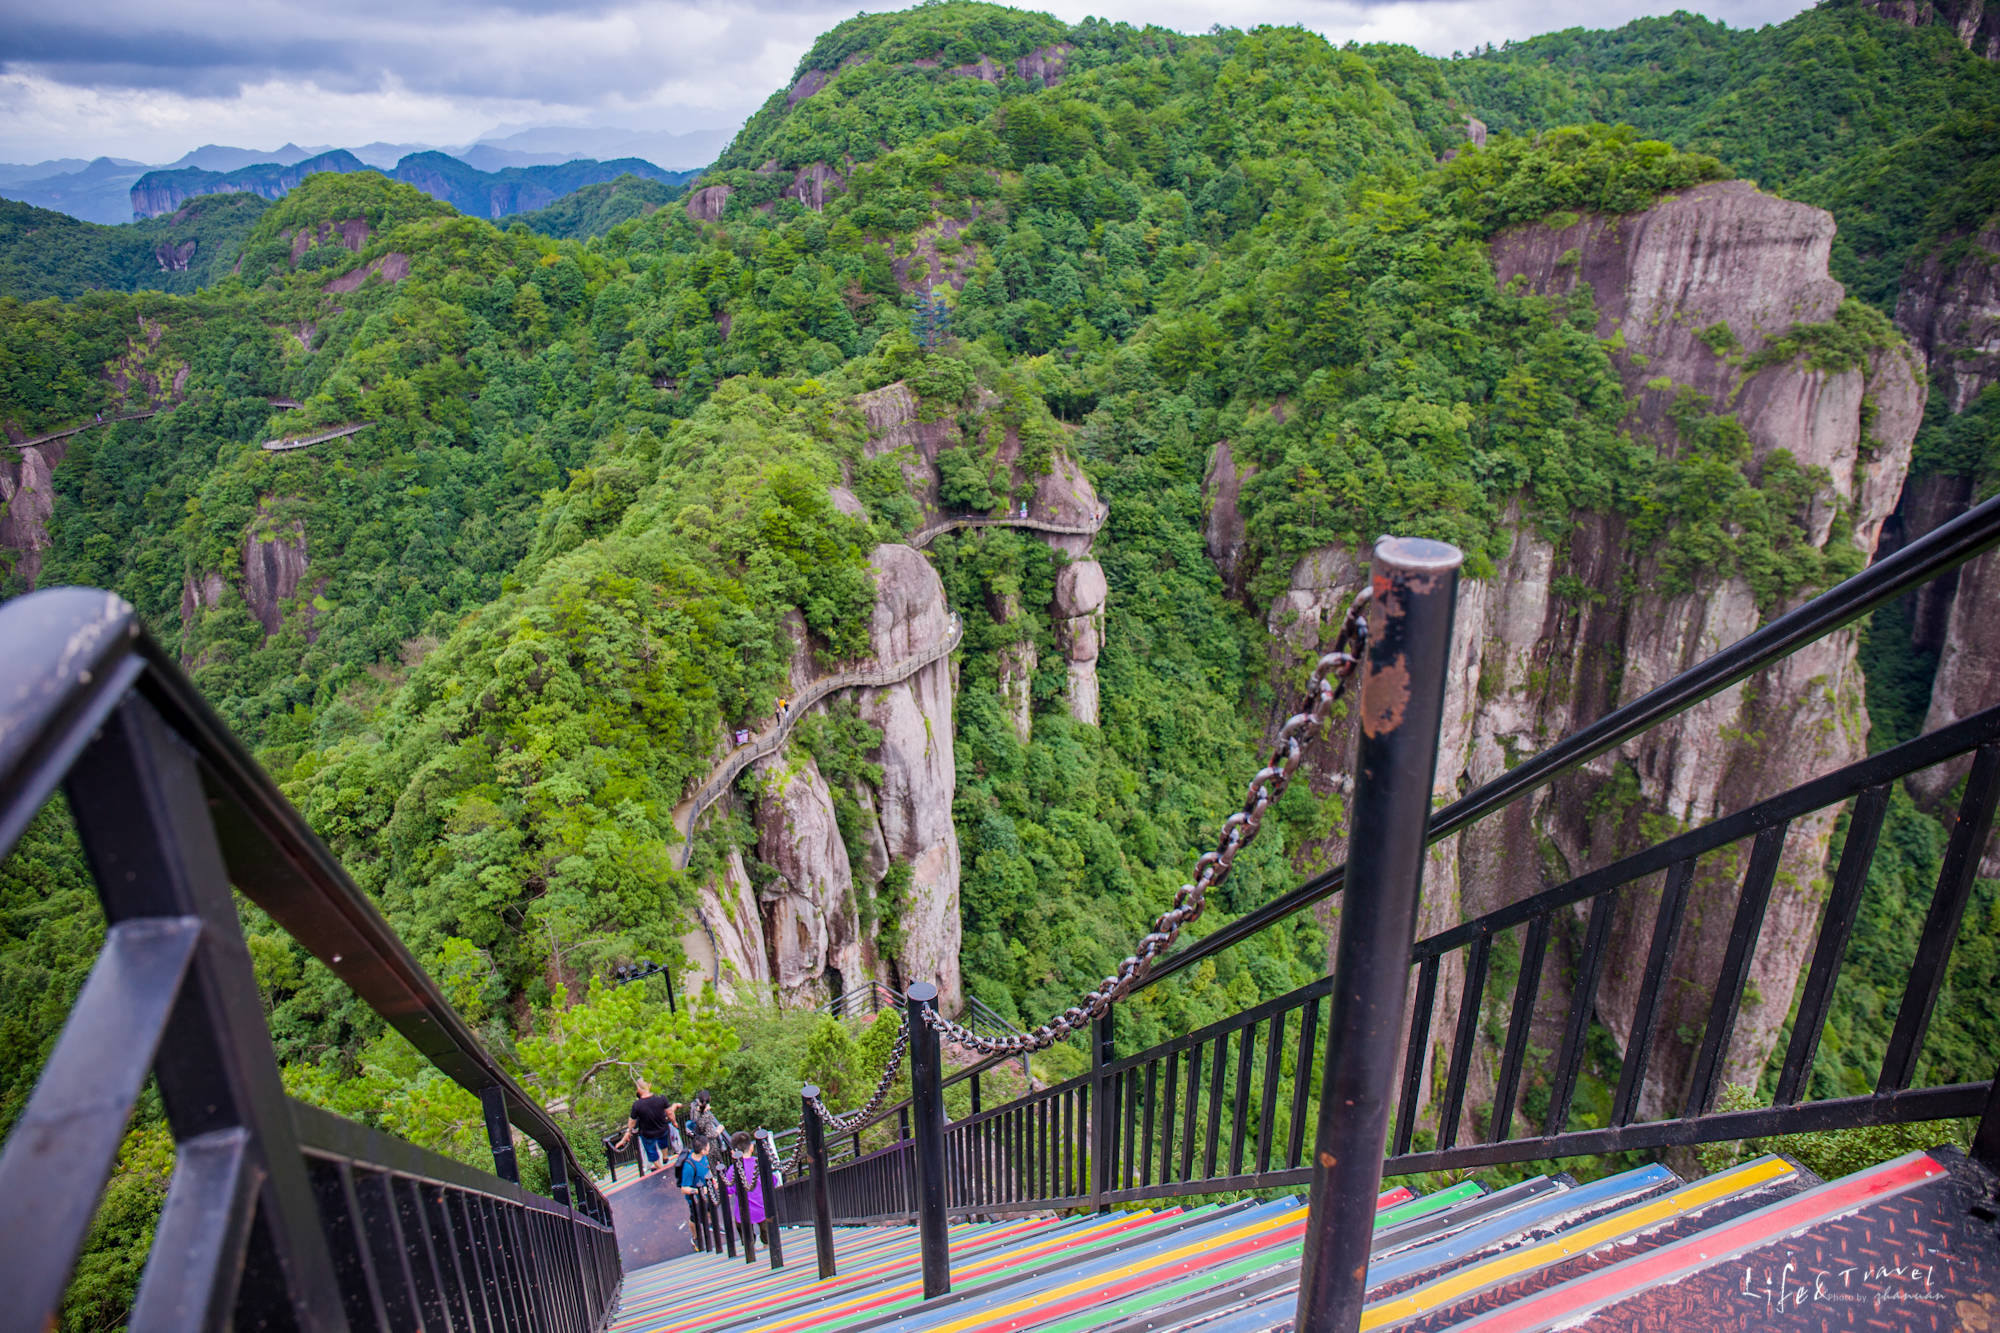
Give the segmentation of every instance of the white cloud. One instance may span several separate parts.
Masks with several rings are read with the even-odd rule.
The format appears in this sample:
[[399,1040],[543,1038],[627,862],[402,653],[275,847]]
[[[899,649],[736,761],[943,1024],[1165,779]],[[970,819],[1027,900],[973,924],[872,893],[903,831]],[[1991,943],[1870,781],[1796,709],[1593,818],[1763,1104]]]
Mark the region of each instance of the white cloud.
[[[602,124],[671,131],[735,125],[784,82],[816,37],[852,12],[853,0],[583,0],[518,0],[499,6],[460,0],[350,0],[338,14],[291,0],[183,0],[166,10],[149,0],[83,0],[57,9],[25,0],[0,0],[0,160],[109,155],[164,162],[204,142],[272,149],[282,143],[467,142],[497,124]],[[1439,55],[1569,26],[1605,27],[1674,8],[1670,0],[1553,0],[1544,4],[1434,0],[1059,0],[1045,7],[1070,22],[1091,15],[1199,32],[1213,25],[1301,24],[1336,41],[1399,41]],[[1738,27],[1778,21],[1804,7],[1800,0],[1734,0],[1707,12]]]

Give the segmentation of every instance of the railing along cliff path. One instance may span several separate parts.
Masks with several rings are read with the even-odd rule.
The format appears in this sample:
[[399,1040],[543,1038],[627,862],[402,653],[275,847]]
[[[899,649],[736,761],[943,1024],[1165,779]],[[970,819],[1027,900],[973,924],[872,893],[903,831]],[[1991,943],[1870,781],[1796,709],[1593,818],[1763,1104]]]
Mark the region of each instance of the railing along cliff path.
[[261,448],[271,452],[288,451],[353,435],[373,426],[375,422],[354,422],[331,428],[325,431],[302,436],[281,438],[264,442]]
[[44,445],[73,436],[87,430],[119,423],[146,419],[159,414],[163,409],[156,408],[140,412],[123,414],[108,418],[91,421],[22,441],[5,441],[9,446],[16,449],[24,449]]
[[1017,527],[1061,535],[1096,536],[1108,518],[1108,506],[1100,503],[1095,520],[1092,524],[1064,524],[1041,518],[1009,515],[989,516],[959,516],[946,518],[924,526],[908,539],[907,544],[921,550],[937,537],[953,530],[978,527]]
[[889,686],[899,683],[952,652],[963,638],[963,619],[953,611],[946,634],[937,644],[921,653],[880,668],[840,672],[813,681],[803,689],[769,731],[732,750],[716,767],[691,800],[683,828],[684,846],[681,867],[686,869],[691,857],[693,832],[701,815],[727,790],[744,768],[780,748],[805,710],[841,689]]

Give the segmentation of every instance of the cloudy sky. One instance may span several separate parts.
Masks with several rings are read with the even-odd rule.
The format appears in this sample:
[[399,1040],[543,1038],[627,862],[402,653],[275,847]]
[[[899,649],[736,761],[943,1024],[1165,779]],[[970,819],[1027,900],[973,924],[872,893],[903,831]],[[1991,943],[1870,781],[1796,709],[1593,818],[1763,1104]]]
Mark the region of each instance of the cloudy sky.
[[[732,127],[788,77],[817,34],[853,13],[853,0],[520,0],[485,5],[467,0],[351,0],[335,5],[287,0],[0,0],[0,162],[105,154],[158,163],[207,142],[270,149],[286,141],[356,145],[375,140],[463,145],[501,125],[596,124],[671,131]],[[1091,14],[1200,32],[1215,24],[1298,23],[1338,40],[1399,40],[1438,55],[1572,25],[1613,26],[1640,15],[1688,7],[1672,0],[1060,0],[1037,5],[1072,21]],[[1700,10],[1740,28],[1779,21],[1807,6],[1799,0],[1718,0]]]

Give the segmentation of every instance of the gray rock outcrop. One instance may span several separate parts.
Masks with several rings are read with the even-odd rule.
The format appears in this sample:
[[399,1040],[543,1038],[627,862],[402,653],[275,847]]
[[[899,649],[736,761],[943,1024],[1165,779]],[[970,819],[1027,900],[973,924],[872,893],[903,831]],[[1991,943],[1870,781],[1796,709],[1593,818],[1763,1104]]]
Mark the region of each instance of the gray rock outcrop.
[[1226,595],[1240,600],[1244,594],[1244,520],[1240,507],[1241,486],[1256,472],[1254,463],[1236,463],[1230,441],[1225,439],[1218,442],[1211,451],[1204,478],[1203,497],[1206,514],[1204,533],[1206,549],[1222,578]]
[[[1668,394],[1648,387],[1662,376],[1730,405],[1752,440],[1753,466],[1778,448],[1827,471],[1831,485],[1808,519],[1811,542],[1831,541],[1835,505],[1849,506],[1856,545],[1870,552],[1899,492],[1923,402],[1923,385],[1907,348],[1878,353],[1865,368],[1835,374],[1782,363],[1749,376],[1694,335],[1723,320],[1750,353],[1798,323],[1830,320],[1844,293],[1826,274],[1833,225],[1827,213],[1730,183],[1696,188],[1636,215],[1512,229],[1492,242],[1498,281],[1546,293],[1593,285],[1602,339],[1623,335],[1616,361],[1633,406],[1628,426],[1669,454],[1677,447]],[[1512,547],[1491,579],[1461,584],[1434,797],[1440,805],[1746,634],[1809,594],[1800,592],[1762,613],[1742,579],[1712,575],[1688,593],[1662,594],[1654,554],[1634,548],[1617,516],[1584,513],[1563,551],[1511,511]],[[1862,756],[1868,729],[1853,633],[1842,631],[1656,729],[1622,750],[1432,850],[1419,929],[1427,934],[1501,906],[1628,851],[1646,819],[1699,824]],[[1754,1082],[1783,1021],[1822,900],[1831,816],[1793,822],[1723,1077]],[[1701,864],[1659,1026],[1641,1113],[1654,1115],[1681,1095],[1692,1064],[1684,1033],[1701,1031],[1743,871],[1719,856]],[[1366,552],[1330,547],[1307,554],[1268,613],[1286,673],[1329,644],[1349,599],[1365,577]],[[1658,876],[1622,892],[1612,940],[1615,957],[1644,956],[1660,885]],[[1597,1014],[1620,1042],[1629,1040],[1638,969],[1607,973]],[[1565,945],[1559,938],[1544,979],[1543,1014],[1566,1012]],[[1314,756],[1338,773],[1351,753],[1351,721]],[[1440,979],[1440,1014],[1462,1006],[1463,978],[1448,967]],[[1298,852],[1303,865],[1337,864],[1345,848],[1339,839]],[[1530,1043],[1554,1051],[1561,1031],[1536,1028]]]
[[54,503],[53,472],[67,454],[68,440],[64,439],[29,448],[8,448],[0,444],[0,551],[12,552],[14,572],[31,591],[36,585],[44,561],[43,552],[51,548],[48,526]]
[[[831,794],[811,757],[788,749],[753,766],[761,788],[755,818],[758,859],[776,874],[758,893],[770,977],[784,1001],[803,1005],[821,1002],[831,993],[829,970],[837,973],[843,986],[861,975],[861,928],[854,905],[851,866],[836,821]],[[746,931],[742,951],[749,951]]]
[[[259,505],[260,514],[245,537],[243,568],[245,601],[268,637],[279,630],[284,622],[282,604],[298,595],[309,566],[306,536],[302,520],[295,518],[272,524],[263,517],[269,505],[268,499]],[[308,643],[315,640],[314,611],[309,604],[301,611]]]
[[1874,0],[1873,7],[1876,13],[1887,19],[1913,27],[1936,25],[1949,27],[1970,50],[1988,60],[2000,60],[2000,5],[1989,5],[1986,0]]
[[1067,699],[1071,715],[1078,721],[1095,726],[1099,719],[1099,693],[1096,664],[1103,642],[1105,605],[1109,587],[1102,567],[1097,561],[1081,561],[1064,566],[1056,576],[1054,611],[1056,636],[1069,664]]
[[704,186],[692,191],[685,206],[686,215],[693,221],[719,221],[723,215],[728,200],[734,191],[733,186],[725,185]]
[[705,879],[698,891],[699,928],[684,934],[681,941],[690,973],[682,985],[683,993],[697,993],[702,986],[713,983],[722,999],[729,1000],[746,991],[761,994],[773,979],[760,907],[739,849],[730,847],[718,875]]
[[[959,900],[960,854],[952,813],[955,784],[953,703],[954,687],[949,659],[939,659],[897,684],[861,692],[859,715],[881,730],[880,746],[870,757],[883,771],[880,786],[867,796],[888,857],[911,868],[910,896],[901,909],[904,945],[899,964],[903,983],[924,980],[937,984],[945,1011],[956,1012],[962,1003]],[[950,613],[939,576],[919,551],[905,545],[879,546],[870,558],[878,591],[870,625],[871,653],[884,664],[920,655],[949,637]]]

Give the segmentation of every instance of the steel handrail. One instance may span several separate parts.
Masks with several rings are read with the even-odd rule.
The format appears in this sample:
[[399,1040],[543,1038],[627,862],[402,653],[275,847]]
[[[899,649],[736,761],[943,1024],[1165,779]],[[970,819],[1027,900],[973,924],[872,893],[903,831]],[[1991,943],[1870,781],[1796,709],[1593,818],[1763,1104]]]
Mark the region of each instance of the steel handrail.
[[198,758],[231,881],[444,1073],[473,1095],[500,1095],[509,1121],[565,1167],[572,1202],[598,1217],[609,1215],[558,1125],[487,1051],[385,919],[166,652],[142,627],[132,607],[114,594],[79,587],[33,592],[0,606],[0,643],[8,644],[11,678],[0,683],[0,858],[7,854],[110,712],[129,691],[138,690]]
[[[1521,799],[1581,765],[1703,701],[1915,587],[2000,544],[2000,496],[1995,496],[1598,720],[1432,814],[1425,839],[1433,844]],[[1344,888],[1347,869],[1343,863],[1160,959],[1134,989],[1143,989],[1230,947]]]

